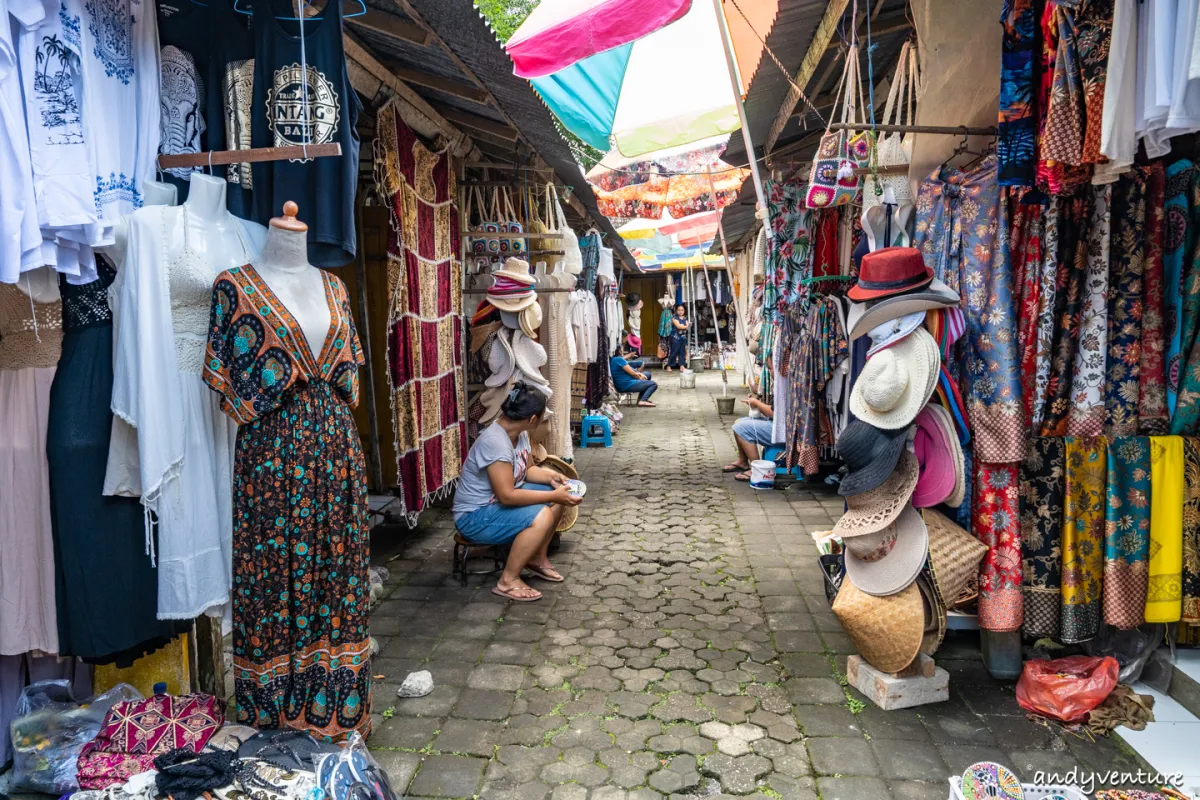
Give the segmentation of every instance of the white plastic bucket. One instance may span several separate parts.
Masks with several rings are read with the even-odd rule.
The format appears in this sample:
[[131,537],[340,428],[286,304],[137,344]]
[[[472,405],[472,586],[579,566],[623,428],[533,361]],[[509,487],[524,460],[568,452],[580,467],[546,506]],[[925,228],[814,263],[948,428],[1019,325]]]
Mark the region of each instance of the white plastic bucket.
[[752,488],[759,489],[774,489],[777,465],[774,461],[764,460],[755,460],[751,462],[751,473],[750,484]]
[[680,370],[680,389],[694,389],[696,385],[696,376],[694,371],[685,368]]

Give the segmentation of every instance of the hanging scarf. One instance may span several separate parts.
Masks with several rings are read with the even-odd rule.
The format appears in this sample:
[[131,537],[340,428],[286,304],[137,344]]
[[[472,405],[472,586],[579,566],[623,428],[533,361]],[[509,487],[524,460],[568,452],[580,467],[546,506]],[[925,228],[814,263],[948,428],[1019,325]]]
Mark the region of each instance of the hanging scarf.
[[1182,585],[1183,602],[1182,619],[1192,625],[1200,624],[1200,439],[1189,437],[1184,439],[1185,494],[1183,513],[1183,552]]
[[1093,195],[1090,186],[1086,186],[1062,201],[1062,236],[1058,258],[1054,312],[1054,327],[1049,380],[1041,429],[1041,436],[1064,436],[1067,432],[1067,421],[1071,406],[1076,353],[1080,337],[1080,330],[1085,288],[1088,274],[1088,226],[1092,212]]
[[1022,632],[1025,637],[1059,637],[1061,610],[1061,544],[1064,498],[1065,450],[1062,438],[1033,438],[1030,443],[1020,470],[1021,495],[1020,504],[1024,616]]
[[1059,253],[1062,209],[1059,198],[1051,198],[1045,213],[1045,234],[1039,278],[1037,316],[1037,329],[1034,362],[1034,379],[1035,395],[1030,404],[1031,410],[1030,420],[1031,430],[1040,430],[1043,423],[1045,408],[1045,399],[1048,395],[1054,337],[1055,306],[1057,295],[1057,262]]
[[1034,53],[1038,22],[1034,0],[1005,0],[1000,22],[1003,28],[1001,72],[1001,90],[997,148],[998,164],[998,178],[1000,186],[1032,186],[1034,182],[1036,161],[1035,145],[1037,122],[1033,107],[1034,91]]
[[1147,588],[1150,527],[1151,470],[1150,441],[1147,437],[1116,437],[1110,442],[1107,455],[1107,495],[1103,606],[1103,616],[1106,623],[1119,629],[1132,629],[1143,623]]
[[1086,241],[1081,243],[1087,262],[1087,272],[1077,352],[1075,358],[1067,433],[1076,436],[1098,436],[1103,433],[1104,419],[1103,393],[1107,352],[1107,305],[1110,255],[1112,185],[1092,186],[1093,200]]
[[993,631],[1011,631],[1020,629],[1023,619],[1021,533],[1019,521],[1020,508],[1018,464],[990,464],[979,461],[976,452],[972,532],[989,548],[981,565],[979,583],[978,616],[980,628]]
[[1073,10],[1059,3],[1046,2],[1041,18],[1042,38],[1040,100],[1039,108],[1043,114],[1038,139],[1037,186],[1048,194],[1068,194],[1077,186],[1090,181],[1091,169],[1081,166],[1083,159],[1083,134],[1086,111],[1080,64],[1074,36]]
[[1089,0],[1080,4],[1074,14],[1074,26],[1073,35],[1078,55],[1085,107],[1085,130],[1081,161],[1085,164],[1094,164],[1104,160],[1100,152],[1104,98],[1111,41],[1114,10],[1114,0]]
[[[1197,332],[1200,327],[1200,236],[1192,235],[1191,246],[1184,258],[1184,273],[1181,283],[1182,303],[1182,314],[1180,330],[1180,349],[1179,388],[1176,407],[1171,418],[1171,434],[1193,435],[1197,433],[1200,420],[1200,349],[1197,345]],[[1193,169],[1189,192],[1189,230],[1200,231],[1200,169]]]
[[826,276],[837,275],[841,273],[838,258],[840,208],[828,208],[814,211],[813,225],[815,245],[811,271],[812,276]]
[[1061,638],[1064,643],[1078,643],[1092,638],[1098,630],[1102,609],[1105,496],[1107,472],[1106,441],[1103,437],[1090,438],[1068,437],[1064,440],[1066,455],[1064,519],[1062,533],[1062,605]]
[[1038,316],[1041,276],[1043,242],[1047,207],[1036,204],[1027,204],[1018,200],[1011,207],[1012,230],[1010,255],[1013,263],[1013,288],[1019,292],[1017,326],[1017,344],[1026,429],[1032,430],[1033,407],[1039,396],[1035,385],[1038,332]]
[[1184,453],[1183,438],[1175,436],[1150,437],[1151,455],[1151,510],[1149,572],[1145,617],[1147,623],[1170,623],[1180,620],[1182,609],[1182,566],[1184,487]]
[[1114,436],[1136,435],[1138,431],[1138,401],[1139,397],[1143,306],[1143,279],[1145,252],[1146,192],[1147,177],[1144,170],[1135,168],[1120,177],[1114,187],[1113,200],[1113,226],[1111,245],[1110,289],[1108,303],[1108,350],[1105,386],[1106,434]]
[[1167,335],[1166,374],[1167,380],[1167,414],[1173,418],[1177,405],[1181,360],[1183,306],[1181,292],[1185,256],[1191,254],[1192,238],[1189,205],[1195,169],[1192,162],[1181,158],[1166,169],[1166,186],[1164,204],[1164,230],[1163,255],[1165,288],[1164,319]]
[[1163,249],[1165,170],[1160,162],[1141,168],[1147,172],[1146,219],[1146,258],[1144,270],[1141,363],[1139,376],[1140,394],[1138,409],[1139,432],[1150,435],[1167,433],[1169,428],[1166,403],[1166,332],[1164,328],[1164,272]]

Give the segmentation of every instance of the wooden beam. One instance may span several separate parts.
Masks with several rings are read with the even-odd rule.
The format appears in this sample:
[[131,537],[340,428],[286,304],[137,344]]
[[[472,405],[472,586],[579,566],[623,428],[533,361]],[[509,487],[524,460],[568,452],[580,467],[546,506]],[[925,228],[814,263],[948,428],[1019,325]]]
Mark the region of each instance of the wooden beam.
[[[823,17],[814,34],[808,49],[793,80],[796,86],[805,87],[810,80],[834,35],[839,21],[850,0],[830,0]],[[768,132],[763,149],[765,153],[769,153],[801,99],[800,94],[795,87],[791,87]]]
[[422,46],[427,46],[430,37],[428,31],[416,24],[395,15],[367,7],[367,13],[358,16],[348,17],[344,20],[349,25],[371,31],[386,37],[406,41]]
[[440,136],[452,143],[455,156],[474,158],[477,151],[470,137],[446,119],[408,85],[391,73],[360,40],[351,33],[347,32],[342,35],[348,70],[352,84],[356,90],[368,97],[377,97],[381,92],[398,98],[403,119],[417,132],[429,139],[435,139]]
[[489,97],[487,92],[472,85],[403,66],[394,62],[389,62],[388,66],[392,73],[402,80],[410,84],[436,90],[449,95],[481,104],[487,104]]
[[519,136],[518,132],[505,123],[494,120],[444,105],[438,105],[437,109],[445,119],[471,129],[511,142],[515,142]]

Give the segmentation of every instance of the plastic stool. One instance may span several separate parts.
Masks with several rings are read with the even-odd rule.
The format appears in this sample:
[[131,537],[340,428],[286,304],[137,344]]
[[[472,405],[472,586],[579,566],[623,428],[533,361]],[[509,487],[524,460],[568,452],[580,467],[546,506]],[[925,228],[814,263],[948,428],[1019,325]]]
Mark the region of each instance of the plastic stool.
[[[604,447],[612,447],[611,423],[608,417],[601,415],[588,415],[583,418],[581,426],[580,443],[580,448],[586,448],[591,444],[598,444],[602,442]],[[601,434],[594,433],[597,427],[601,430]]]
[[[508,554],[509,547],[505,545],[477,545],[464,538],[457,530],[454,536],[454,544],[452,560],[452,574],[459,579],[461,586],[467,587],[468,576],[475,575],[489,575],[497,573],[503,570]],[[492,562],[492,569],[468,570],[468,561],[474,558],[490,558]],[[486,551],[486,555],[478,555],[475,551]]]

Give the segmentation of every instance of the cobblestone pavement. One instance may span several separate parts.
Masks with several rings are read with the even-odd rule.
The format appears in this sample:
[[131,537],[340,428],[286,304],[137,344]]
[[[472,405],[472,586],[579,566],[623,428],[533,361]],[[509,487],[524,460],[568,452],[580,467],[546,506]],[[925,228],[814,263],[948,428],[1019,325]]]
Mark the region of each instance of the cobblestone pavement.
[[[474,578],[465,590],[450,575],[450,515],[430,514],[416,533],[396,533],[387,598],[373,614],[372,633],[380,640],[371,748],[407,797],[596,800],[747,796],[811,800],[943,800],[947,776],[980,759],[999,760],[1030,782],[1036,771],[1135,769],[1139,762],[1122,743],[1065,737],[1027,721],[1015,702],[1011,685],[991,680],[978,660],[978,641],[947,642],[937,660],[952,672],[951,701],[915,710],[882,712],[840,681],[851,645],[826,603],[809,531],[828,529],[843,507],[836,495],[793,488],[758,494],[718,469],[735,456],[726,418],[717,416],[712,394],[721,392],[715,374],[708,373],[696,391],[677,390],[677,379],[664,375],[656,409],[629,409],[613,448],[578,452],[577,464],[590,492],[554,561],[568,579],[562,585],[535,583],[547,596],[537,603],[507,603],[488,592],[494,579]],[[430,669],[437,687],[424,699],[398,699],[395,688],[413,669]]]

